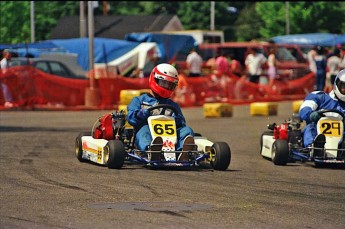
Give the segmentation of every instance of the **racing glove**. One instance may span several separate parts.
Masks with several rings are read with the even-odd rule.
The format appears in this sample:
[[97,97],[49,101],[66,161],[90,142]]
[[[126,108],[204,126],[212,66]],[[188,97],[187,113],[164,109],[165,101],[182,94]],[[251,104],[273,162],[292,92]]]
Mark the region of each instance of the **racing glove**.
[[317,123],[317,121],[321,118],[320,114],[316,111],[314,111],[310,114],[310,118],[309,116],[311,122]]
[[143,109],[141,109],[136,113],[136,117],[141,120],[145,120],[149,117],[150,113],[147,109],[141,108]]

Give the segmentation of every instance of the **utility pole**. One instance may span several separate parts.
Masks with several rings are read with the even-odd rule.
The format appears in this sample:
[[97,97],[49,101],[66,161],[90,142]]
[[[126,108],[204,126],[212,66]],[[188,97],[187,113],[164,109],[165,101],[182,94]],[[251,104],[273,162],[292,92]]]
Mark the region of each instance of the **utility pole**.
[[107,1],[103,1],[103,16],[107,16],[108,14],[108,5]]
[[34,43],[35,41],[35,23],[34,8],[34,1],[30,1],[30,18],[31,34],[31,42]]
[[97,88],[95,80],[94,58],[94,12],[93,1],[88,1],[88,25],[89,47],[89,69],[90,87],[85,89],[85,105],[87,106],[96,107],[100,105],[101,101],[101,92],[99,88]]
[[86,37],[86,23],[85,16],[86,18],[85,13],[85,1],[80,1],[80,38],[85,37]]
[[286,24],[286,35],[289,35],[290,34],[290,30],[289,17],[289,2],[287,1],[285,2],[286,8],[285,12]]
[[[90,73],[94,71],[94,22],[93,5],[92,1],[88,1],[88,27],[89,45],[89,69]],[[94,79],[94,75],[93,72],[91,77],[90,75],[90,87],[93,88],[94,88],[95,84]]]
[[210,14],[210,29],[212,32],[215,28],[215,19],[214,21],[215,14],[214,16],[215,12],[214,13],[215,9],[215,2],[213,1],[211,1]]

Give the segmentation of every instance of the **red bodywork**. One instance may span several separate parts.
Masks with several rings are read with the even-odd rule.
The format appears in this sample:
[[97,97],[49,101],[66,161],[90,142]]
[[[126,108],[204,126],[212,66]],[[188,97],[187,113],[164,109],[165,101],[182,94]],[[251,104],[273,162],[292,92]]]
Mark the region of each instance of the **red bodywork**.
[[96,127],[93,134],[93,138],[98,139],[103,139],[110,140],[114,139],[113,123],[115,120],[113,122],[112,114],[106,114],[99,119],[99,123],[98,127]]
[[275,125],[273,133],[274,133],[274,139],[288,140],[288,128],[289,124],[287,123],[283,123],[279,125]]

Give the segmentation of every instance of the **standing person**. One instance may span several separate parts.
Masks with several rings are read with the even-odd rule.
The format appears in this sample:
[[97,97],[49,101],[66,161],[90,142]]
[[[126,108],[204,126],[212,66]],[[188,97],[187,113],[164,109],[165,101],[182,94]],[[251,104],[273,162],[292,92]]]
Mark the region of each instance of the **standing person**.
[[316,67],[316,79],[315,90],[318,91],[323,91],[325,86],[326,76],[327,60],[325,54],[325,50],[322,46],[318,46],[317,49],[317,54],[314,58],[315,63]]
[[220,75],[228,74],[229,72],[229,64],[228,60],[222,51],[221,51],[219,56],[216,59],[216,67],[217,73],[222,74]]
[[309,65],[309,70],[314,73],[316,73],[316,68],[315,61],[314,59],[317,54],[317,46],[315,46],[307,53],[307,57]]
[[270,48],[269,53],[267,64],[268,64],[268,72],[269,82],[269,86],[272,86],[277,74],[277,68],[276,51],[274,47]]
[[259,53],[257,48],[253,48],[250,50],[250,54],[246,57],[245,62],[245,63],[249,77],[249,81],[254,83],[258,83],[259,81],[259,79],[262,73],[262,68],[264,64],[265,64],[267,60],[265,56],[263,54]]
[[333,55],[332,56],[328,58],[327,62],[327,66],[329,70],[331,85],[335,84],[334,83],[335,78],[341,68],[340,50],[337,48],[333,51]]
[[[174,115],[177,130],[177,139],[176,150],[180,151],[181,150],[194,150],[189,147],[194,147],[194,132],[190,127],[186,125],[186,121],[178,104],[170,99],[174,92],[179,82],[177,69],[169,64],[164,63],[156,66],[152,71],[149,77],[149,85],[151,92],[133,98],[128,106],[127,120],[134,128],[136,132],[136,137],[135,142],[138,149],[143,151],[150,149],[153,144],[163,144],[163,140],[160,136],[152,140],[147,120],[151,113],[146,109],[159,104],[166,104],[174,106],[179,113]],[[180,153],[178,160],[185,160],[189,157],[184,153]],[[155,151],[162,150],[161,149],[155,149]]]
[[317,135],[316,125],[317,121],[321,118],[317,111],[324,109],[336,109],[340,111],[345,114],[345,69],[339,72],[336,77],[333,85],[333,89],[330,93],[326,93],[322,91],[315,91],[307,95],[299,110],[299,115],[302,120],[306,121],[306,126],[303,130],[303,143],[305,147],[309,146],[313,143],[315,147],[319,148],[323,148],[325,142],[325,138],[324,134]]
[[237,60],[234,54],[230,54],[231,61],[230,68],[230,72],[240,78],[240,76],[241,78],[243,73],[243,69],[242,65],[239,60]]
[[201,69],[203,60],[202,59],[200,55],[196,52],[195,48],[192,48],[189,55],[188,55],[186,60],[188,71],[189,69],[189,76],[192,77],[196,77],[201,76]]
[[[1,83],[1,86],[4,98],[5,101],[4,106],[10,108],[14,106],[13,101],[13,99],[10,91],[8,85],[4,84],[6,83]],[[8,50],[4,50],[3,53],[3,57],[0,62],[0,66],[2,74],[5,74],[7,71],[8,66],[9,68],[9,62],[11,58],[11,54]]]

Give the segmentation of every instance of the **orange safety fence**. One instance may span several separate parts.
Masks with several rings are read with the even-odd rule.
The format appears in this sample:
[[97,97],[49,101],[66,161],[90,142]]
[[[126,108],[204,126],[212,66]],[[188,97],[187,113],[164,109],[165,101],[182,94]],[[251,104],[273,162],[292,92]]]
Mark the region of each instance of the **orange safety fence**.
[[[243,77],[240,78],[234,75],[227,75],[211,74],[204,76],[190,78],[181,73],[179,84],[172,98],[179,103],[182,107],[195,106],[200,106],[207,102],[223,102],[237,104],[241,104],[260,101],[277,101],[286,100],[303,99],[307,93],[312,92],[315,81],[315,76],[312,72],[295,80],[275,80],[272,86],[252,83]],[[69,107],[83,106],[85,103],[85,90],[90,86],[89,79],[71,79],[47,74],[37,69],[30,66],[20,66],[7,69],[5,73],[0,73],[0,83],[7,85],[14,101],[20,106],[29,106],[49,104],[58,105]],[[124,89],[149,89],[148,78],[128,78],[114,74],[109,73],[105,75],[95,71],[91,73],[102,77],[95,79],[96,85],[100,90],[101,102],[98,108],[113,108],[117,105],[119,105],[120,91]],[[3,92],[0,92],[0,106],[5,102]]]

